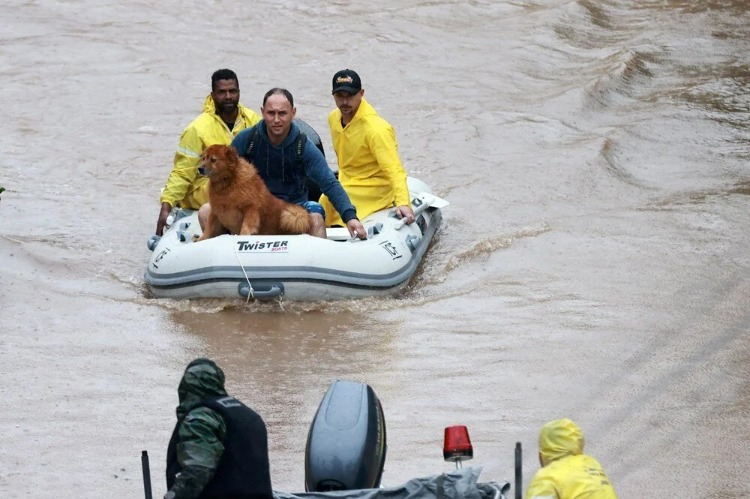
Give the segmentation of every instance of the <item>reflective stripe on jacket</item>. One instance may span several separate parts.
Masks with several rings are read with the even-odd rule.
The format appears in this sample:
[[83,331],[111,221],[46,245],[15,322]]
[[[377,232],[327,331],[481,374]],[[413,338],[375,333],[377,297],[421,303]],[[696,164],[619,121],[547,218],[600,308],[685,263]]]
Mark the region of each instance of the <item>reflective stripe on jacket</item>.
[[[405,171],[398,156],[398,145],[393,127],[376,113],[374,108],[363,98],[352,120],[346,127],[342,127],[340,109],[335,109],[329,115],[328,120],[334,150],[338,159],[339,181],[344,188],[357,211],[357,216],[360,220],[374,212],[394,206],[409,205],[410,201]],[[326,225],[344,225],[326,196],[321,196],[320,201],[326,212]]]
[[207,190],[208,178],[198,174],[200,155],[204,149],[210,145],[217,144],[229,145],[236,134],[260,121],[261,117],[253,111],[239,103],[237,118],[231,131],[223,121],[216,113],[214,101],[209,93],[204,103],[203,112],[188,125],[182,133],[174,159],[174,165],[160,198],[160,202],[167,202],[174,207],[178,204],[183,208],[190,209],[197,209],[209,200]]

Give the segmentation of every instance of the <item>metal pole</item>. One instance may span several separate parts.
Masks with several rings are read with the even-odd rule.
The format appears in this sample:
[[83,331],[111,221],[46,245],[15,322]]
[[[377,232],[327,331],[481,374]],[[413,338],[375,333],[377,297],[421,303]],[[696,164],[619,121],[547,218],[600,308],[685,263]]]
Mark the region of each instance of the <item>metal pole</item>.
[[152,494],[150,472],[149,460],[147,451],[144,450],[141,457],[143,478],[145,495],[145,499],[153,499]]
[[522,499],[522,449],[521,442],[517,442],[515,449],[515,484],[514,488],[515,492],[515,499]]

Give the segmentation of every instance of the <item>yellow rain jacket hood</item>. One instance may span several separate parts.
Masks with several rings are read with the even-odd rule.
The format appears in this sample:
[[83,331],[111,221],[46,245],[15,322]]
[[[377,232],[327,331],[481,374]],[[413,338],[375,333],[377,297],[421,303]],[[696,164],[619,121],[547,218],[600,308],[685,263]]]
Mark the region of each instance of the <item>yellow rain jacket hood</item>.
[[549,422],[542,427],[539,437],[539,449],[542,468],[538,470],[532,479],[527,490],[526,499],[618,499],[615,491],[599,462],[592,457],[583,454],[584,437],[580,428],[571,419],[560,419]]
[[184,209],[197,209],[203,204],[208,202],[208,178],[198,174],[198,168],[202,151],[210,145],[216,144],[229,145],[234,137],[241,131],[252,126],[262,120],[259,115],[242,104],[238,104],[238,116],[231,131],[221,118],[216,113],[215,104],[210,93],[203,104],[203,112],[188,125],[182,133],[177,151],[174,158],[174,165],[161,196],[160,202],[167,202],[173,207],[179,204]]
[[584,441],[584,437],[580,428],[571,419],[561,419],[548,422],[542,427],[539,437],[539,449],[541,456],[543,467],[553,461],[569,455],[579,455],[583,453]]
[[[334,150],[338,159],[339,173],[339,180],[357,211],[357,216],[360,220],[377,211],[395,206],[410,205],[410,201],[405,172],[398,155],[398,145],[393,127],[376,113],[374,108],[363,98],[351,122],[344,128],[341,123],[341,111],[335,108],[329,115],[328,120]],[[345,225],[339,215],[325,195],[319,199],[325,210],[327,225]]]

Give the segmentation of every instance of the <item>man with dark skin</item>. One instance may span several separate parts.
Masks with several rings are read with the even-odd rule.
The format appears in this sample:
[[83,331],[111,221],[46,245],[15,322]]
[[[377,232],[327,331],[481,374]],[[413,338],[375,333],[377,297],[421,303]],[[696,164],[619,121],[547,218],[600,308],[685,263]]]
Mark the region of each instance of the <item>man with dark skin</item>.
[[203,112],[188,125],[181,134],[180,141],[174,159],[174,165],[161,196],[161,208],[157,222],[156,235],[161,236],[172,208],[178,206],[182,208],[195,210],[208,201],[208,178],[198,173],[200,155],[207,146],[215,144],[229,145],[234,137],[241,131],[252,126],[261,120],[259,115],[240,103],[240,90],[236,74],[228,69],[219,69],[212,76],[212,90],[204,102]]

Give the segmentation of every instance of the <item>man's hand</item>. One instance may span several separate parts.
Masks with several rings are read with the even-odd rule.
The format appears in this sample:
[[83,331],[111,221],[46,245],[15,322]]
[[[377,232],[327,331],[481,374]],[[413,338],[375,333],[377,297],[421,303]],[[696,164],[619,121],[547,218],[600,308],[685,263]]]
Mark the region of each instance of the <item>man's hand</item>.
[[347,223],[347,228],[350,234],[353,238],[356,237],[364,241],[367,237],[367,231],[361,223],[357,218],[351,218]]
[[168,215],[170,214],[172,207],[168,202],[163,202],[161,208],[159,216],[157,223],[156,232],[155,232],[157,236],[162,236]]
[[407,205],[397,206],[395,210],[396,214],[399,219],[404,218],[406,219],[406,224],[410,224],[414,222],[415,218],[411,207]]

